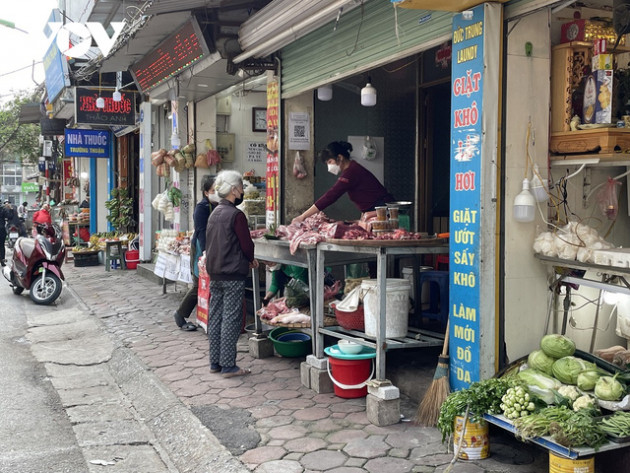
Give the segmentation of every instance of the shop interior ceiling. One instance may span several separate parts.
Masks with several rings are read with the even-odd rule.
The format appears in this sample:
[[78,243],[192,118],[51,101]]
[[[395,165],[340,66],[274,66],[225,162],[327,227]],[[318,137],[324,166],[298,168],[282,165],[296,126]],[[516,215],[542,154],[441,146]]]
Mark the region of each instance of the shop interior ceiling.
[[[144,0],[106,1],[96,1],[89,20],[106,24],[112,21],[120,21],[137,17],[138,10],[142,9],[144,23],[130,37],[125,44],[100,63],[100,72],[107,73],[129,70],[130,66],[150,52],[162,41],[188,20],[192,14],[196,17],[201,28],[207,31],[208,43],[211,53],[216,52],[220,53],[220,58],[203,69],[197,66],[192,76],[178,82],[179,97],[188,101],[198,101],[245,80],[243,74],[238,75],[238,68],[230,67],[230,58],[241,52],[238,43],[238,29],[245,20],[272,0],[166,0],[148,3]],[[261,74],[270,61],[261,61],[257,63],[250,63],[246,69],[246,75]],[[169,91],[164,89],[157,95],[158,87],[150,92],[151,97],[159,100],[168,98]]]
[[[552,6],[553,19],[563,23],[574,20],[574,14],[579,13],[582,19],[599,19],[611,21],[613,13],[613,0],[580,0],[574,1],[559,2],[556,6]],[[626,3],[630,3],[628,0],[625,0]],[[619,3],[623,3],[621,0]]]

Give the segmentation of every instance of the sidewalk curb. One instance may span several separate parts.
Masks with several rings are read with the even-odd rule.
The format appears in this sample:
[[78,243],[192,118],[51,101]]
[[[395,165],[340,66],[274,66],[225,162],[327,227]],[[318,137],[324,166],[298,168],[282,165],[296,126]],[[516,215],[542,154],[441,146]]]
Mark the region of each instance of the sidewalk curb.
[[78,294],[68,285],[67,289],[79,304],[79,309],[89,318],[94,321],[113,343],[111,357],[105,364],[115,382],[136,411],[139,419],[151,432],[159,444],[157,450],[168,457],[169,461],[182,473],[206,473],[219,471],[227,473],[247,473],[251,471],[231,454],[201,422],[159,379],[130,349],[122,346],[105,330],[102,321],[90,311]]

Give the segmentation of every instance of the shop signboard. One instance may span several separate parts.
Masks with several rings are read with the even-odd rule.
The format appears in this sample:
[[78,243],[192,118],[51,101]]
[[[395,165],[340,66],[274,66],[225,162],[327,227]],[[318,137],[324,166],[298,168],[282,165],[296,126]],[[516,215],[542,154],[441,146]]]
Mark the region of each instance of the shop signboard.
[[[113,90],[100,90],[97,88],[81,87],[77,87],[75,94],[75,120],[77,124],[103,125],[118,126],[131,126],[135,125],[136,119],[136,114],[135,93],[127,92],[121,92],[121,101],[113,101]],[[103,97],[105,106],[101,108],[96,107],[96,102],[99,97]]]
[[480,379],[480,306],[479,273],[481,192],[479,181],[481,173],[482,155],[481,151],[484,72],[484,10],[482,5],[473,9],[471,18],[469,12],[455,15],[453,19],[451,97],[451,164],[450,195],[450,258],[449,262],[450,336],[450,383],[453,390],[467,388],[469,384]]
[[278,150],[279,146],[278,137],[279,90],[277,79],[268,83],[267,88],[267,157],[266,180],[266,224],[268,229],[276,223],[279,193],[279,163]]
[[65,157],[81,157],[110,158],[111,140],[111,131],[101,130],[71,129],[65,129],[65,138],[64,147]]
[[21,192],[24,193],[39,192],[39,187],[38,183],[34,182],[22,182],[21,185]]
[[54,102],[59,96],[65,88],[71,85],[66,57],[62,55],[55,41],[53,41],[44,56],[43,61],[45,76],[45,82],[48,99],[50,103]]

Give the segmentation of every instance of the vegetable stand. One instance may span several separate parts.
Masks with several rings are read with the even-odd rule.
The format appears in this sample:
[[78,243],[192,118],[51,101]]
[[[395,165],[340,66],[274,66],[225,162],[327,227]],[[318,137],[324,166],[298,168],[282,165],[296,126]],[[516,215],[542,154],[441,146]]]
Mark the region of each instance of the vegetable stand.
[[[603,445],[597,450],[587,447],[579,447],[569,448],[561,445],[555,442],[548,436],[531,438],[529,441],[533,443],[549,450],[558,455],[571,459],[576,459],[580,457],[590,456],[599,452],[613,450],[630,446],[630,441],[621,443],[609,441]],[[484,414],[484,419],[488,422],[512,433],[516,435],[517,431],[512,422],[502,415],[496,415]]]

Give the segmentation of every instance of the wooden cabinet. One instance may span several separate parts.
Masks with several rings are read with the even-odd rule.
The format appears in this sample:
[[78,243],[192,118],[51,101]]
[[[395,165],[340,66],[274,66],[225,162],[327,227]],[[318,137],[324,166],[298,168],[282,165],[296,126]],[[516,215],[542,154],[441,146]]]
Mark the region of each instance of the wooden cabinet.
[[551,67],[551,132],[570,132],[570,121],[573,115],[572,101],[574,92],[578,89],[583,77],[585,68],[590,69],[592,57],[592,42],[570,42],[560,44],[552,48]]

